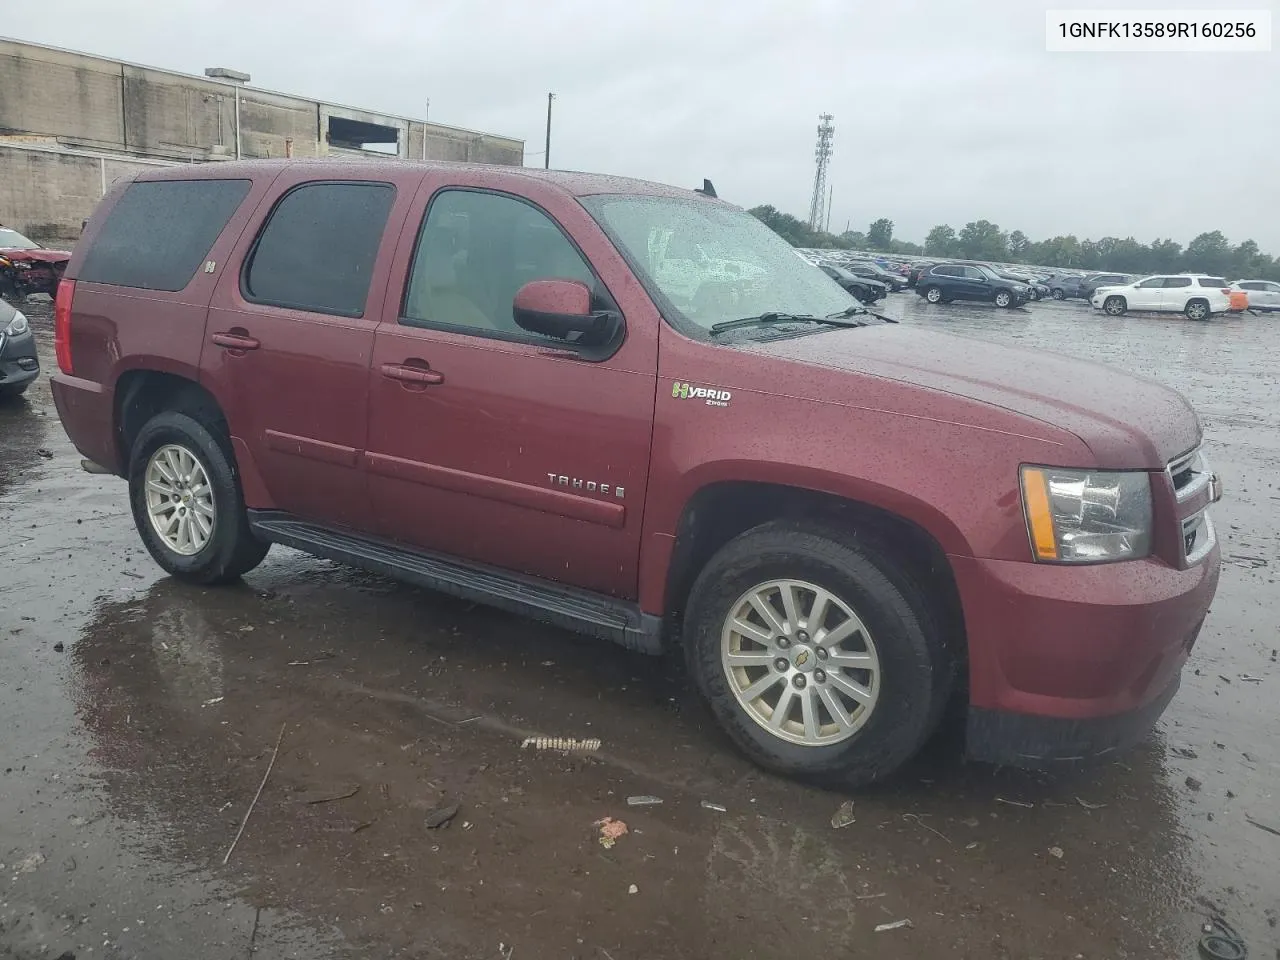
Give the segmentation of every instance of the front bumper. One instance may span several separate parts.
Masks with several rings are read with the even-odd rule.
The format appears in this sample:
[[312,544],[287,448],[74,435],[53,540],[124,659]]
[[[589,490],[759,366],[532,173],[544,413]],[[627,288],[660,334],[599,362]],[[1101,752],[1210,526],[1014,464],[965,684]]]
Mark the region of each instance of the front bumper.
[[39,377],[40,369],[33,335],[29,331],[19,336],[6,336],[0,333],[0,392],[21,387]]
[[1196,640],[1217,587],[1220,565],[1219,547],[1215,544],[1201,561],[1187,569],[1175,569],[1158,558],[1093,566],[1070,566],[952,557],[969,639],[970,700],[969,753],[982,759],[1021,765],[1102,756],[1144,737],[1175,693],[1182,668]]

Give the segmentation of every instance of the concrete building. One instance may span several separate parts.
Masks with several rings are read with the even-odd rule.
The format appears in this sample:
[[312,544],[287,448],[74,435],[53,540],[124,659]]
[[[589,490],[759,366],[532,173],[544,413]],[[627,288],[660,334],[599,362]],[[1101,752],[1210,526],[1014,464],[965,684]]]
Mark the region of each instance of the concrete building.
[[114,180],[143,166],[267,157],[347,156],[451,160],[523,165],[524,141],[252,88],[234,80],[232,71],[211,71],[215,76],[196,76],[0,38],[0,222],[42,241],[74,239],[90,210]]

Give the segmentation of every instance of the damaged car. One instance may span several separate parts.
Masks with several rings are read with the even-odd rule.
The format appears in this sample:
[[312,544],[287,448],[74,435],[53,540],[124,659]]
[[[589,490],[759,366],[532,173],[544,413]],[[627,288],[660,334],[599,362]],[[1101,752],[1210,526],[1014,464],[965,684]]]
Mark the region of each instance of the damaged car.
[[31,294],[44,293],[53,297],[71,255],[70,251],[48,249],[9,227],[0,225],[0,296],[11,299],[21,300]]

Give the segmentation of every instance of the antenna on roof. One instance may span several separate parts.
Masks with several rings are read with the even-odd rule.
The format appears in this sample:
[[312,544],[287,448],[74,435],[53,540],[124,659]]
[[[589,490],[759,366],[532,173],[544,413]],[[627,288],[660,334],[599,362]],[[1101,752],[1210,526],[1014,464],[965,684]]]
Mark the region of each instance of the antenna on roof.
[[711,198],[717,198],[718,195],[711,181],[704,178],[702,188],[695,188],[695,191]]

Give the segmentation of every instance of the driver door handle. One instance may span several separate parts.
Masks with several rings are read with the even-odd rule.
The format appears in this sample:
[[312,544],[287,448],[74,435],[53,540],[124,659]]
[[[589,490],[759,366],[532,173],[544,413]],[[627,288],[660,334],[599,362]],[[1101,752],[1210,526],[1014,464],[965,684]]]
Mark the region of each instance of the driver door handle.
[[226,332],[212,333],[211,342],[218,346],[234,350],[257,350],[260,346],[260,341],[250,336]]
[[384,377],[416,384],[437,385],[444,382],[444,376],[440,372],[421,367],[402,364],[385,363],[381,367],[381,372]]

